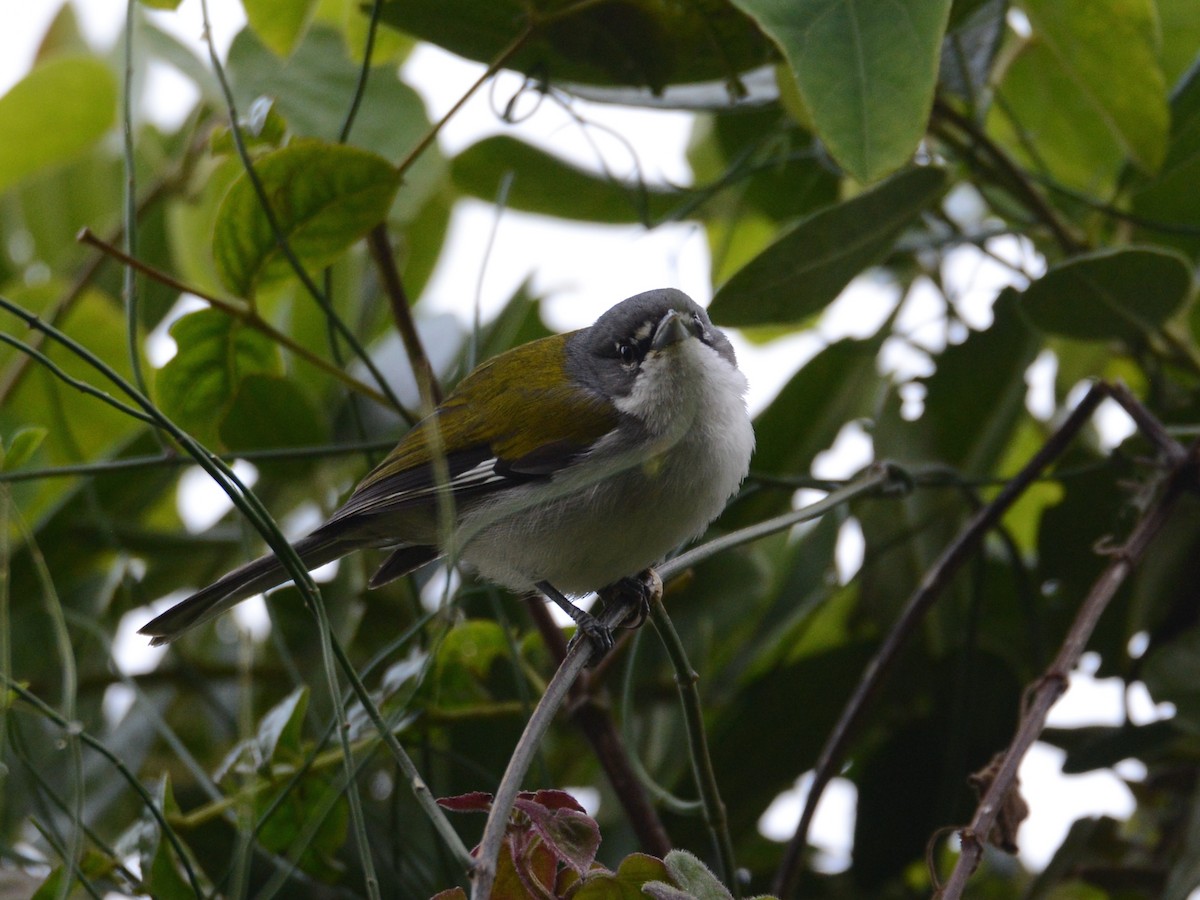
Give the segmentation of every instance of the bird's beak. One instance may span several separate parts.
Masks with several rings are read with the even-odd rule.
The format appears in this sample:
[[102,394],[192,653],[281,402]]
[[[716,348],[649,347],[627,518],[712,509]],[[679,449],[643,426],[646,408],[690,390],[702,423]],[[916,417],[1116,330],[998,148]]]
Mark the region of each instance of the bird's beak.
[[694,318],[674,310],[670,310],[659,323],[655,331],[652,341],[651,348],[656,351],[680,342],[689,337],[701,337],[701,324]]

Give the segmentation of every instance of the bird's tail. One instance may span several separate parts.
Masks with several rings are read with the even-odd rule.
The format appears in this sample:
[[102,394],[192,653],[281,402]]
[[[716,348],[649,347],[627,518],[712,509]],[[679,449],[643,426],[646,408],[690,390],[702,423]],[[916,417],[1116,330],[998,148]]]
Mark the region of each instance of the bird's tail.
[[[160,645],[171,642],[188,630],[215,617],[240,602],[288,580],[289,576],[280,560],[275,555],[267,555],[246,564],[228,573],[212,584],[186,598],[139,629],[139,633],[151,636],[151,645]],[[345,540],[319,530],[292,545],[307,568],[311,570],[340,557],[351,549]]]

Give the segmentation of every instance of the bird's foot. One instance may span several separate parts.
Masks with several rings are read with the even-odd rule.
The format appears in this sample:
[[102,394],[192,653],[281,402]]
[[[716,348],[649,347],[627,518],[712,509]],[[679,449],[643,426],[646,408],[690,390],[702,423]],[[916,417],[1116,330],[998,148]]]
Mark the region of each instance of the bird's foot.
[[541,592],[570,616],[577,626],[577,633],[568,644],[568,653],[580,639],[586,639],[592,644],[593,652],[588,664],[593,666],[611,650],[615,642],[611,628],[589,613],[579,608],[548,582],[541,582],[536,585]]
[[652,600],[662,596],[663,586],[662,581],[654,569],[648,568],[637,575],[623,578],[601,590],[599,594],[607,609],[613,604],[626,610],[620,622],[622,628],[635,629],[641,627],[648,617]]

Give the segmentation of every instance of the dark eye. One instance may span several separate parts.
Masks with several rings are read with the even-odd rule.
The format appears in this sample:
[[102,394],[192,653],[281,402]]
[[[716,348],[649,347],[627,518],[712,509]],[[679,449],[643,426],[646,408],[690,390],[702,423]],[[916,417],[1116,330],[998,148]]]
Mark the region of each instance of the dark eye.
[[617,354],[623,364],[630,366],[634,365],[637,361],[637,348],[632,342],[626,341],[619,341],[616,346]]

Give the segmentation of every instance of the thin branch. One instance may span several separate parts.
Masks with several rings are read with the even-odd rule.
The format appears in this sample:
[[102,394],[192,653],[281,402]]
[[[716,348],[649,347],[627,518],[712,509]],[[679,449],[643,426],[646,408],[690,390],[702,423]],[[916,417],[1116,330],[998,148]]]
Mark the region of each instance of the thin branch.
[[470,98],[525,45],[535,31],[534,24],[527,23],[520,32],[498,55],[487,68],[451,107],[421,138],[398,165],[398,171],[402,176],[434,141],[442,129],[453,116],[457,114]]
[[[396,408],[388,397],[317,355],[260,317],[255,309],[214,295],[180,281],[170,274],[128,254],[96,235],[87,227],[76,236],[79,242],[96,248],[133,270],[139,271],[169,288],[198,297],[214,307],[264,335],[301,359],[339,381],[347,387],[390,409]],[[412,417],[400,408],[401,412],[412,422]]]
[[1049,228],[1060,248],[1067,255],[1073,255],[1086,249],[1086,244],[1074,235],[1066,223],[1061,221],[1057,212],[1039,192],[1025,172],[1010,158],[1008,154],[968,117],[961,114],[949,103],[939,97],[935,99],[933,110],[934,120],[943,122],[957,129],[969,138],[971,150],[982,150],[990,159],[1000,182],[1040,221]]
[[[661,857],[671,850],[672,844],[664,826],[644,788],[611,715],[611,705],[594,671],[570,686],[567,704],[568,713],[589,742],[644,852]],[[566,658],[567,646],[561,631],[550,615],[545,602],[540,597],[530,596],[527,605],[547,647],[560,664]],[[602,663],[619,656],[618,644],[603,658]]]
[[[558,711],[568,696],[571,687],[592,656],[593,647],[585,638],[572,643],[563,662],[556,671],[528,722],[511,757],[493,799],[472,871],[472,900],[487,900],[491,897],[499,851],[504,837],[509,815],[525,775],[541,741]],[[614,605],[600,615],[601,623],[611,629],[617,629],[631,609]]]
[[991,501],[974,515],[928,570],[906,603],[898,618],[867,667],[820,752],[814,768],[814,775],[797,828],[786,849],[775,877],[772,892],[779,897],[791,897],[798,878],[809,829],[821,794],[841,766],[851,737],[861,718],[908,639],[957,571],[975,549],[983,537],[1047,466],[1065,450],[1098,406],[1112,392],[1106,383],[1096,383],[1060,426],[1026,464]]
[[338,137],[339,143],[347,143],[365,94],[372,64],[372,59],[383,2],[383,0],[373,0],[370,15],[363,54],[363,61],[350,105]]
[[[137,256],[137,235],[136,166],[133,125],[133,34],[137,4],[134,0],[127,0],[126,6],[122,114],[123,157],[125,173],[124,219],[125,245],[127,254]],[[139,298],[136,272],[128,268],[125,273],[123,288],[125,304],[127,343],[133,381],[143,393],[149,393],[143,372],[138,338],[139,314]]]
[[1200,471],[1200,440],[1187,451],[1175,444],[1174,461],[1161,494],[1145,512],[1123,544],[1109,551],[1111,562],[1092,585],[1056,657],[1043,675],[1031,688],[1018,729],[1010,746],[991,775],[992,779],[969,825],[961,831],[961,853],[949,878],[935,896],[941,900],[956,900],[962,896],[966,883],[981,859],[984,844],[1006,799],[1014,787],[1018,769],[1026,753],[1044,729],[1049,710],[1068,687],[1070,673],[1077,665],[1091,635],[1112,598],[1146,553],[1153,540],[1169,517],[1176,502],[1183,494],[1195,489]]
[[367,237],[368,248],[379,272],[400,335],[421,397],[422,409],[431,410],[441,402],[441,391],[435,374],[416,329],[412,316],[410,302],[397,269],[386,224],[382,223],[371,229]]
[[[0,471],[0,484],[5,483],[84,475],[100,475],[144,468],[174,468],[194,465],[195,461],[189,457],[175,453],[170,453],[33,469],[20,469],[12,471]],[[298,460],[386,450],[395,445],[393,440],[275,449],[251,450],[219,455],[218,459],[228,463],[236,460],[257,461]],[[118,408],[130,415],[135,415],[151,424],[156,424],[152,417],[146,416],[136,409],[121,404]],[[0,334],[0,340],[5,340],[5,336]]]
[[[55,376],[82,393],[92,396],[111,406],[124,414],[149,424],[154,424],[154,419],[141,411],[113,397],[106,392],[88,383],[69,374],[30,343],[24,342],[5,333],[0,333],[0,342],[5,343],[31,358],[35,359]],[[0,481],[19,479],[3,477],[14,473],[0,473]]]
[[705,822],[712,835],[725,883],[737,899],[740,895],[735,858],[725,805],[721,799],[709,751],[703,719],[703,710],[696,686],[699,676],[690,664],[684,647],[668,615],[659,592],[650,602],[650,618],[667,651],[673,665],[687,729],[689,750],[695,779],[702,803]]

